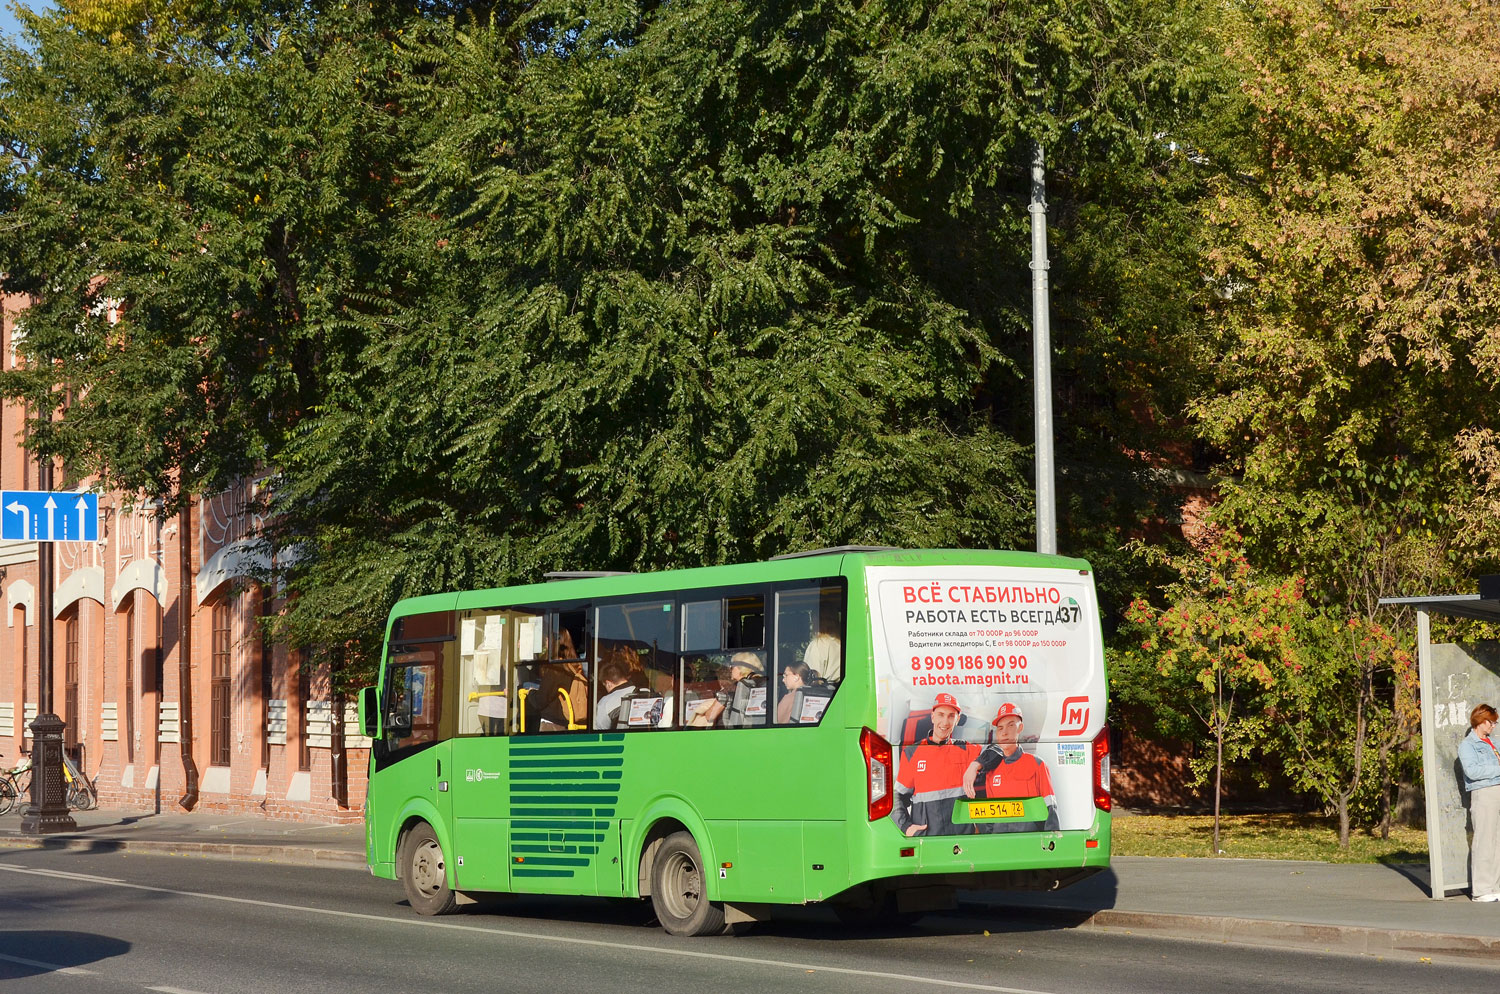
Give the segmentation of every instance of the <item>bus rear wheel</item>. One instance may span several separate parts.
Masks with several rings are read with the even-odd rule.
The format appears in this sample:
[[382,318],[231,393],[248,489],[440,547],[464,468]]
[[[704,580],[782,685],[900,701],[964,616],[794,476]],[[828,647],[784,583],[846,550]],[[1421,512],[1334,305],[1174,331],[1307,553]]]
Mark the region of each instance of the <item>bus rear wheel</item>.
[[400,862],[403,886],[411,908],[425,917],[451,913],[457,906],[456,895],[447,883],[445,858],[440,844],[433,829],[424,821],[414,826],[402,840]]
[[719,934],[725,931],[725,913],[723,904],[709,900],[707,894],[707,880],[700,851],[692,835],[687,832],[677,832],[667,837],[659,849],[653,866],[652,905],[659,922],[668,933],[681,936],[697,936]]

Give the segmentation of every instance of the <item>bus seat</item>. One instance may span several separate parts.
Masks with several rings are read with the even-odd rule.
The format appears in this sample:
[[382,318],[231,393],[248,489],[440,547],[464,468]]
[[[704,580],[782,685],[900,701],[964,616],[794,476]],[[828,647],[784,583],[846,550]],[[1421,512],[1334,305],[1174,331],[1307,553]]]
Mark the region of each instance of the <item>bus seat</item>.
[[[657,727],[664,712],[666,700],[663,696],[644,690],[640,690],[621,699],[618,712],[613,726],[616,730],[651,728]],[[633,724],[630,721],[632,713],[643,711],[642,717]]]
[[834,688],[824,685],[816,685],[798,688],[794,694],[790,719],[792,723],[802,723],[803,715],[807,717],[807,723],[814,724],[819,722],[834,694]]
[[739,681],[735,686],[733,695],[724,713],[724,724],[728,727],[746,727],[764,725],[767,720],[767,690],[764,679],[757,677],[748,677]]

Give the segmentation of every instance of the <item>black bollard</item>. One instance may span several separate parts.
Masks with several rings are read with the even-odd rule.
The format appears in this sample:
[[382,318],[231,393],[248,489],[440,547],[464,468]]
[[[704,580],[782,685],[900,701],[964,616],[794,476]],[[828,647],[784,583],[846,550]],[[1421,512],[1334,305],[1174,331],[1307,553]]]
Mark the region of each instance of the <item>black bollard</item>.
[[63,773],[63,733],[65,724],[56,714],[39,714],[30,725],[33,737],[32,770],[29,804],[22,814],[21,831],[26,834],[48,834],[76,830],[77,826],[68,810]]

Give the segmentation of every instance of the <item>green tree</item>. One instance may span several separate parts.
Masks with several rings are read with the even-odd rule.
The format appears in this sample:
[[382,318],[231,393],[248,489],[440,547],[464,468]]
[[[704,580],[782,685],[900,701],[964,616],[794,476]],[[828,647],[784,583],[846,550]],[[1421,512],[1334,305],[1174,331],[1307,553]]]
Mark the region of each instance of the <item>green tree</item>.
[[[995,17],[990,4],[945,4],[913,9],[826,2],[783,9],[693,3],[650,10],[591,8],[570,21],[550,8],[505,24],[430,23],[403,45],[401,106],[421,124],[392,259],[423,296],[386,321],[349,384],[283,452],[278,521],[308,550],[298,583],[309,608],[336,590],[351,609],[372,587],[394,593],[529,578],[554,567],[651,568],[756,558],[793,548],[858,541],[907,545],[1028,544],[1030,403],[1020,358],[1029,348],[1024,186],[1028,129],[1053,137],[1064,205],[1109,188],[1113,201],[1061,211],[1066,278],[1080,282],[1063,322],[1066,447],[1093,474],[1076,483],[1072,534],[1107,557],[1150,500],[1121,437],[1141,437],[1120,414],[1144,381],[1129,371],[1174,334],[1188,306],[1154,290],[1119,244],[1172,244],[1130,222],[1144,202],[1186,199],[1188,183],[1160,188],[1188,163],[1159,141],[1149,110],[1185,92],[1156,53],[1125,70],[1106,60],[1108,32],[1163,33],[1165,24],[1132,7],[1138,24],[1084,24],[1096,9],[1060,4]],[[1038,106],[1037,79],[1053,79],[1062,111]],[[325,628],[333,603],[288,622]],[[1090,344],[1107,336],[1110,354],[1098,360]],[[1088,236],[1107,221],[1119,240]]]
[[[1390,765],[1404,730],[1416,724],[1416,672],[1414,660],[1385,629],[1359,616],[1342,619],[1328,610],[1304,613],[1296,630],[1297,650],[1285,657],[1281,693],[1267,713],[1276,753],[1281,756],[1292,784],[1319,797],[1337,818],[1339,845],[1348,847],[1355,802],[1360,796],[1386,798]],[[1375,813],[1384,822],[1385,810]]]
[[1408,0],[1376,7],[1332,6],[1313,0],[1276,0],[1269,4],[1225,8],[1228,60],[1242,83],[1237,138],[1221,145],[1221,174],[1206,205],[1210,231],[1207,257],[1222,298],[1213,309],[1215,380],[1192,405],[1204,438],[1216,447],[1236,482],[1228,486],[1217,518],[1244,534],[1253,560],[1270,568],[1309,576],[1312,597],[1373,622],[1379,597],[1450,586],[1493,563],[1497,521],[1485,502],[1494,489],[1497,369],[1493,330],[1500,312],[1500,268],[1494,263],[1500,213],[1500,166],[1489,138],[1500,124],[1500,12],[1445,0]]
[[[121,488],[167,498],[170,509],[194,493],[218,490],[275,455],[284,437],[337,383],[386,308],[373,297],[391,282],[376,238],[392,206],[391,184],[400,143],[395,116],[378,94],[392,30],[366,9],[341,4],[327,11],[252,5],[63,4],[44,15],[23,15],[33,45],[0,47],[0,142],[10,154],[0,184],[9,196],[3,257],[6,290],[31,294],[37,301],[23,317],[29,368],[0,376],[3,393],[35,401],[31,428],[38,447]],[[110,324],[105,298],[121,301],[119,324]]]
[[[1139,460],[1161,435],[1139,406],[1170,411],[1192,377],[1158,375],[1207,291],[1192,269],[1201,167],[1169,139],[1213,83],[1188,5],[1087,2],[749,5],[745,3],[301,6],[81,1],[28,20],[35,45],[0,53],[7,218],[29,237],[0,247],[8,287],[36,294],[25,347],[36,363],[0,380],[8,396],[47,395],[36,443],[114,485],[180,500],[268,464],[281,575],[294,599],[278,630],[295,643],[368,650],[394,597],[436,589],[533,579],[546,568],[688,566],[850,541],[921,545],[1029,545],[1031,524],[1027,165],[1035,138],[1049,149],[1054,216],[1064,547],[1106,560],[1158,497]],[[111,327],[90,310],[103,295],[124,300],[124,321]]]
[[[1500,122],[1500,13],[1447,0],[1408,0],[1369,8],[1304,0],[1274,0],[1266,5],[1222,7],[1226,63],[1239,81],[1239,100],[1226,106],[1225,118],[1237,122],[1211,150],[1219,174],[1204,205],[1209,226],[1205,258],[1219,297],[1209,312],[1211,384],[1189,405],[1202,436],[1221,457],[1227,481],[1213,520],[1244,535],[1247,555],[1267,571],[1308,577],[1308,598],[1321,610],[1368,633],[1401,620],[1377,606],[1383,596],[1462,588],[1473,574],[1494,569],[1496,540],[1496,354],[1493,332],[1500,303],[1500,271],[1495,264],[1500,168],[1490,140]],[[1400,753],[1416,747],[1415,725],[1383,690],[1383,705],[1366,713],[1383,778],[1401,767]],[[1372,675],[1339,640],[1317,650],[1342,681],[1336,695],[1351,718],[1369,698]],[[1344,821],[1353,762],[1340,761],[1342,789],[1317,788]],[[1364,748],[1365,736],[1323,722],[1324,748]],[[1376,668],[1389,691],[1393,649]]]
[[[1155,715],[1159,730],[1170,737],[1207,743],[1207,754],[1194,757],[1190,764],[1196,787],[1212,777],[1214,821],[1212,851],[1219,854],[1219,823],[1225,763],[1267,755],[1277,698],[1282,693],[1287,659],[1294,655],[1296,634],[1307,608],[1300,579],[1269,578],[1257,573],[1237,546],[1236,536],[1217,536],[1203,552],[1165,559],[1176,578],[1164,588],[1161,607],[1139,598],[1128,607],[1122,641],[1132,646],[1116,656],[1114,670],[1116,693],[1124,700],[1148,707]],[[1264,767],[1256,767],[1258,777],[1264,780]]]

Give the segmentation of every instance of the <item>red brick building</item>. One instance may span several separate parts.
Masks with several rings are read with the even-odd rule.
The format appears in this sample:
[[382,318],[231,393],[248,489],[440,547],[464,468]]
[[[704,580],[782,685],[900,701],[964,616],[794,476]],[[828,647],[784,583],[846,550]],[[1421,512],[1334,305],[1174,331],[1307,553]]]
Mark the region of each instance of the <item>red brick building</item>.
[[[100,531],[98,543],[54,542],[52,618],[39,616],[38,564],[47,544],[0,541],[0,604],[6,612],[0,631],[0,764],[13,767],[30,749],[28,722],[38,713],[38,626],[50,624],[53,637],[52,708],[67,724],[65,742],[97,781],[101,806],[138,810],[178,810],[195,771],[198,811],[254,813],[292,820],[358,820],[363,808],[368,741],[358,738],[351,704],[335,716],[326,672],[307,671],[293,653],[264,639],[256,619],[265,612],[265,591],[245,579],[251,553],[246,543],[259,527],[254,509],[255,480],[242,480],[228,491],[196,499],[188,512],[167,517],[134,495],[100,491]],[[23,412],[17,404],[0,404],[0,489],[37,489],[38,465],[22,446]],[[0,297],[0,362],[14,364],[15,319],[26,299]],[[343,740],[346,776],[335,777],[335,734]],[[183,656],[188,659],[187,695],[181,677]],[[59,489],[89,489],[69,482]]]

